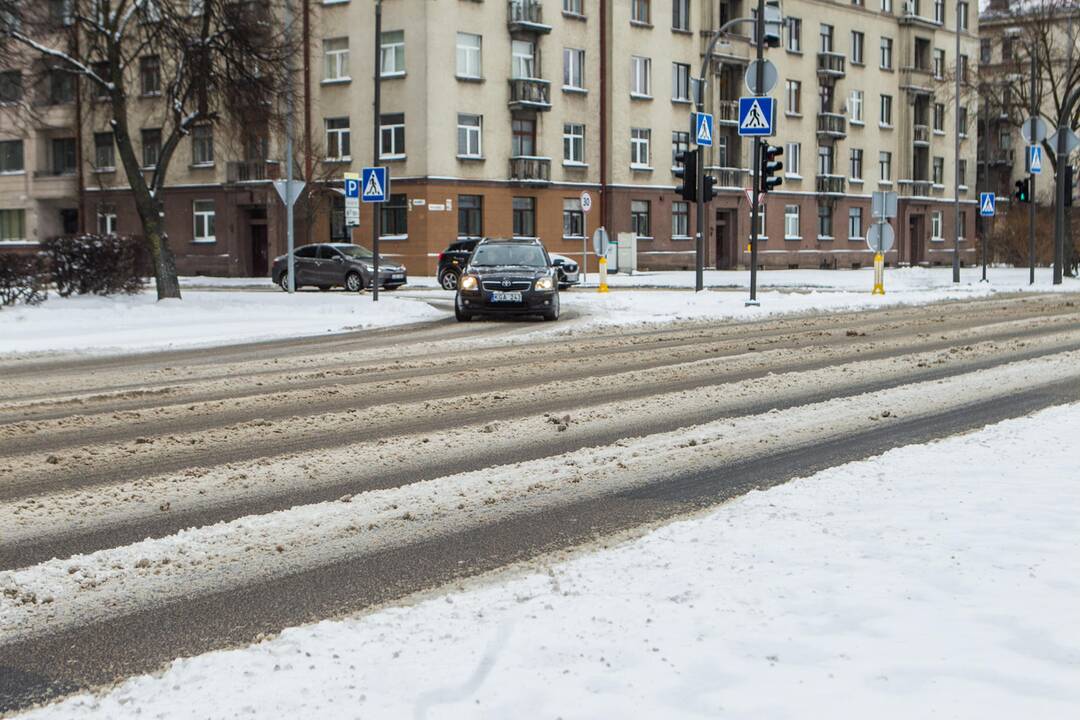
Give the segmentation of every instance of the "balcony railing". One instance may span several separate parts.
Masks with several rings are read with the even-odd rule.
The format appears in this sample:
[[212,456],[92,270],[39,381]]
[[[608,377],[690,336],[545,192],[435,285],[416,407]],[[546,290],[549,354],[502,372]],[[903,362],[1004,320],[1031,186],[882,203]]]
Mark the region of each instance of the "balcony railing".
[[915,180],[900,179],[898,183],[900,194],[904,196],[919,197],[926,197],[930,196],[933,186],[932,181],[923,179]]
[[1010,166],[1014,164],[1015,158],[1015,150],[1011,149],[997,149],[991,153],[990,160],[990,165],[1003,166]]
[[828,52],[819,52],[817,55],[817,72],[820,78],[840,78],[845,76],[845,64],[846,58],[842,53]]
[[510,179],[523,182],[546,183],[550,182],[550,173],[551,159],[546,157],[528,156],[516,156],[509,159],[509,171]]
[[924,147],[929,146],[930,140],[930,130],[929,126],[921,124],[915,124],[913,127],[913,144],[917,146]]
[[543,23],[543,8],[540,0],[508,0],[508,26],[511,32],[524,31],[539,33],[551,33],[552,27]]
[[900,74],[900,88],[916,94],[929,95],[933,93],[932,85],[933,81],[932,70],[920,67],[909,66],[901,68]]
[[718,123],[723,124],[738,125],[738,100],[722,100],[717,103],[715,118]]
[[816,176],[816,192],[820,194],[831,195],[841,195],[845,194],[846,188],[846,177],[842,175],[826,174],[820,174]]
[[819,112],[817,116],[817,134],[820,139],[834,139],[846,137],[847,120],[846,116],[836,113],[831,113]]
[[546,111],[551,109],[550,96],[550,82],[539,78],[514,78],[509,80],[510,86],[510,98],[509,105],[511,109],[530,109]]
[[742,188],[744,185],[744,180],[750,171],[744,168],[716,166],[706,166],[705,169],[706,174],[714,176],[717,181],[717,186],[723,188]]
[[254,161],[229,161],[226,165],[226,182],[231,183],[256,182],[278,179],[280,175],[280,165],[278,161],[262,160]]

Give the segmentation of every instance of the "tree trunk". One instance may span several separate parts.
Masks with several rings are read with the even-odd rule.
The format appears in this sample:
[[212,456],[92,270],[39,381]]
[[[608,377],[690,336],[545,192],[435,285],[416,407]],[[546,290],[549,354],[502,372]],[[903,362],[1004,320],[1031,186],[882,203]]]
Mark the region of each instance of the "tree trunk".
[[170,298],[177,299],[181,297],[174,256],[168,243],[168,238],[162,226],[160,203],[146,193],[147,197],[142,197],[143,193],[135,190],[136,205],[143,228],[144,242],[150,253],[154,268],[155,281],[158,300]]

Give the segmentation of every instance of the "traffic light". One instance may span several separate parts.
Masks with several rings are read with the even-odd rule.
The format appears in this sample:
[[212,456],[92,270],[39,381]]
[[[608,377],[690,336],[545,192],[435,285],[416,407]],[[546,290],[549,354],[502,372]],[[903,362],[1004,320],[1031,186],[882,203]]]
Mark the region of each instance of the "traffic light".
[[767,0],[765,6],[763,37],[765,47],[774,48],[780,47],[782,40],[781,36],[783,21],[782,12],[779,0]]
[[782,184],[784,178],[773,175],[783,169],[783,163],[775,158],[783,154],[783,147],[770,145],[765,141],[761,141],[760,162],[760,181],[758,191],[763,194]]
[[706,175],[703,178],[703,201],[708,202],[718,197],[720,193],[716,186],[718,183],[716,176]]
[[1030,203],[1029,186],[1029,178],[1015,181],[1015,190],[1013,195],[1013,199],[1020,203]]
[[683,182],[676,189],[676,193],[688,202],[697,202],[697,171],[699,154],[699,150],[689,150],[676,155],[675,159],[679,166],[675,170],[673,174]]

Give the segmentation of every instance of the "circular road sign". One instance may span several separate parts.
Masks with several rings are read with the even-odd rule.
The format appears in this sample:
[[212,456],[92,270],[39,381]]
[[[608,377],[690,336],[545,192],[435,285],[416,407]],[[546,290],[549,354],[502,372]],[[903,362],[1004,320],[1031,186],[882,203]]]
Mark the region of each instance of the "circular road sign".
[[1047,139],[1048,126],[1045,120],[1041,117],[1035,117],[1035,139],[1033,142],[1030,136],[1031,132],[1031,118],[1026,119],[1021,127],[1021,132],[1024,139],[1028,144],[1039,143],[1043,142]]
[[585,191],[581,193],[580,200],[581,205],[583,213],[588,213],[591,209],[593,204],[591,196],[589,192]]
[[595,253],[599,256],[606,256],[608,252],[609,240],[609,236],[605,228],[600,227],[593,233],[593,248]]
[[866,241],[870,250],[876,253],[885,253],[892,249],[895,241],[895,234],[891,225],[886,223],[873,223],[868,229]]
[[[778,71],[775,65],[771,61],[767,60],[760,61],[755,59],[749,64],[744,76],[745,84],[751,94],[761,96],[769,94],[776,86],[778,79]],[[757,88],[757,69],[759,61],[763,63],[764,67],[763,80],[763,84],[761,88]]]

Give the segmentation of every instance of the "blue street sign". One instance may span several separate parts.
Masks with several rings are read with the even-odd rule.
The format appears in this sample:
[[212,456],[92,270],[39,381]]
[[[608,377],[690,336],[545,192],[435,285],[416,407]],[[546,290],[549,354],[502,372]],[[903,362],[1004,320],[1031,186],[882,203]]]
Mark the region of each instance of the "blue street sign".
[[986,217],[994,216],[996,209],[996,195],[992,192],[980,192],[980,215]]
[[1043,162],[1042,145],[1030,145],[1028,148],[1028,169],[1030,174],[1041,174]]
[[387,167],[366,167],[362,169],[361,184],[361,200],[366,203],[381,203],[387,200],[389,193],[389,176]]
[[752,96],[739,98],[739,120],[738,135],[743,136],[772,136],[775,132],[774,120],[775,116],[775,103],[773,98],[767,97]]
[[350,178],[345,178],[344,185],[345,197],[352,198],[359,198],[360,194],[360,178],[352,177]]
[[707,147],[713,146],[713,115],[706,113],[694,112],[694,131],[693,135],[694,141],[698,146]]

